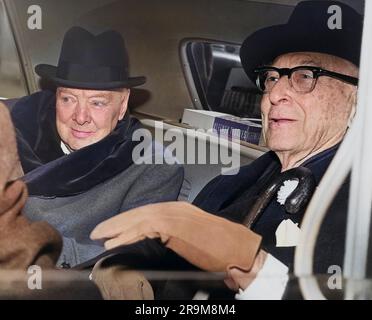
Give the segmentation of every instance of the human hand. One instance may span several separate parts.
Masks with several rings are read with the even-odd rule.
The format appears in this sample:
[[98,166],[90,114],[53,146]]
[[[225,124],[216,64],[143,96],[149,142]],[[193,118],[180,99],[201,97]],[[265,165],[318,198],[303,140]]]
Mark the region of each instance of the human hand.
[[163,244],[196,266],[204,270],[218,272],[223,272],[230,266],[237,266],[245,271],[250,269],[260,245],[261,237],[245,227],[204,211],[195,206],[185,202],[168,202],[148,205],[133,209],[118,215],[98,225],[91,234],[92,240],[105,240],[106,250],[123,245],[127,245],[148,238],[159,238]]

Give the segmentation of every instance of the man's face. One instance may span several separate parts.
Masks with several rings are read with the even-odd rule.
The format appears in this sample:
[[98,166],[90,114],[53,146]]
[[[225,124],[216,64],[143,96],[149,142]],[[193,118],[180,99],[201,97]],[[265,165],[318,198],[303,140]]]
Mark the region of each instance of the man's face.
[[130,92],[128,88],[115,91],[87,90],[58,87],[56,95],[56,120],[57,130],[63,142],[72,150],[77,150],[86,146],[90,145],[99,141],[111,133],[116,126],[118,121],[122,119],[127,109],[127,105]]
[[[351,100],[355,98],[356,87],[333,78],[322,76],[318,78],[315,88],[309,93],[298,93],[290,86],[287,76],[282,76],[270,92],[263,95],[261,103],[262,120],[267,146],[278,154],[301,155],[305,157],[315,151],[329,147],[341,140],[345,132],[353,104]],[[346,61],[329,55],[317,53],[291,53],[280,56],[274,61],[273,66],[280,68],[292,68],[298,66],[315,66],[336,72],[356,76],[352,65]]]

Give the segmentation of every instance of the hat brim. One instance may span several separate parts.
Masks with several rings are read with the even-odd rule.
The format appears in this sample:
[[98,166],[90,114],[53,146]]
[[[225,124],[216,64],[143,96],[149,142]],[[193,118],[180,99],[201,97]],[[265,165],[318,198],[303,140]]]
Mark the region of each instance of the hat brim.
[[83,89],[102,90],[107,89],[130,88],[138,86],[143,84],[146,82],[146,78],[142,76],[136,77],[130,77],[127,79],[122,81],[100,82],[81,82],[68,80],[57,77],[57,67],[52,65],[44,64],[40,64],[35,67],[35,71],[40,77],[51,81],[58,86],[63,86],[73,88]]
[[287,53],[298,52],[315,52],[333,55],[347,60],[359,66],[359,51],[355,50],[355,46],[360,44],[360,35],[356,34],[353,30],[347,30],[323,32],[321,36],[315,32],[300,32],[303,30],[297,30],[291,26],[287,25],[278,25],[265,28],[255,32],[244,41],[241,47],[240,54],[242,66],[250,79],[255,82],[256,76],[253,70],[259,66],[266,65],[271,63],[279,56]]

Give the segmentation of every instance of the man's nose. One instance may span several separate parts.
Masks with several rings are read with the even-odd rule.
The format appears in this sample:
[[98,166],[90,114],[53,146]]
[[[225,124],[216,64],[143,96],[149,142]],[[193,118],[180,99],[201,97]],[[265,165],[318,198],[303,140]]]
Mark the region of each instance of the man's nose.
[[73,119],[74,120],[80,125],[84,125],[85,123],[89,123],[91,120],[90,112],[88,107],[84,104],[82,103],[78,103],[76,107],[74,112]]
[[279,78],[279,79],[273,87],[269,93],[269,98],[272,104],[277,104],[288,101],[289,99],[289,94],[291,91],[291,86],[289,82],[288,76],[283,76]]

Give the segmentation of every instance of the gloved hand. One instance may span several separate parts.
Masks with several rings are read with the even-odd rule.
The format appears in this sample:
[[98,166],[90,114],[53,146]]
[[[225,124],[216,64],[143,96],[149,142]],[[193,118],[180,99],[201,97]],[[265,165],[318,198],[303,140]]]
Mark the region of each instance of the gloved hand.
[[147,205],[127,211],[101,223],[92,232],[90,237],[94,240],[105,240],[105,248],[108,249],[133,243],[146,238],[160,238],[163,244],[196,266],[204,270],[213,272],[224,271],[233,267],[247,271],[251,269],[260,245],[261,237],[242,225],[238,224],[208,213],[186,202],[167,202]]

